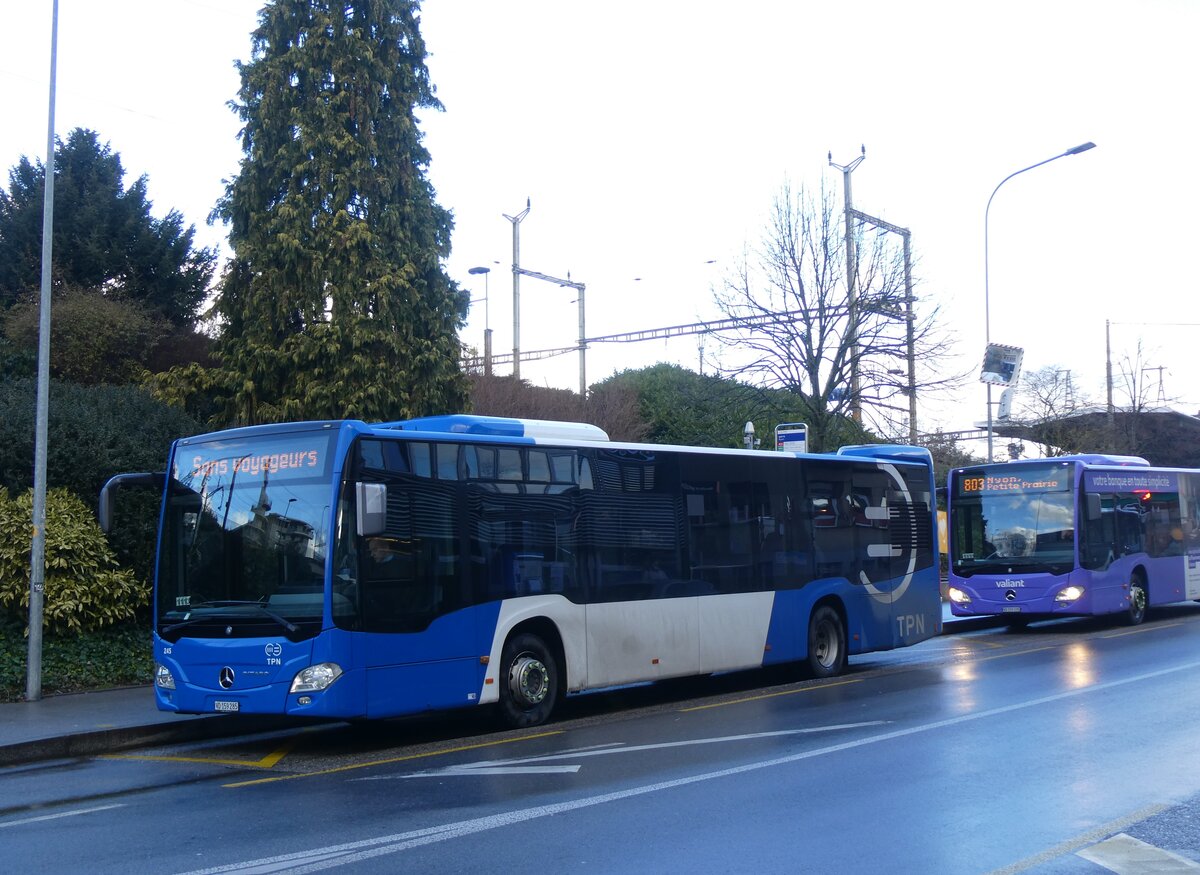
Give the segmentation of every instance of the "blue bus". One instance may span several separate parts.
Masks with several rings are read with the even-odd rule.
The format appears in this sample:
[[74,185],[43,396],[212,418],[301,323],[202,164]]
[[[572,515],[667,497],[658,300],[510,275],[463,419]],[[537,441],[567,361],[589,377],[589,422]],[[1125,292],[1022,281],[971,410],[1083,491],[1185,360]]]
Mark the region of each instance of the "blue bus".
[[585,424],[449,415],[380,424],[340,421],[254,426],[181,439],[172,445],[167,473],[114,476],[101,496],[101,524],[108,528],[116,487],[162,483],[163,498],[153,602],[156,698],[159,709],[184,713],[243,712],[346,718],[382,718],[440,709],[493,704],[511,727],[541,724],[568,693],[796,661],[821,678],[843,672],[849,655],[913,644],[941,632],[932,460],[924,449],[889,445],[845,447],[836,456],[613,443],[601,429]]
[[1060,616],[1122,615],[1129,624],[1141,624],[1149,606],[1200,599],[1200,471],[1158,468],[1135,456],[1077,455],[1046,459],[1014,461],[955,469],[949,473],[947,495],[950,534],[948,596],[955,616],[1004,615],[1014,625]]

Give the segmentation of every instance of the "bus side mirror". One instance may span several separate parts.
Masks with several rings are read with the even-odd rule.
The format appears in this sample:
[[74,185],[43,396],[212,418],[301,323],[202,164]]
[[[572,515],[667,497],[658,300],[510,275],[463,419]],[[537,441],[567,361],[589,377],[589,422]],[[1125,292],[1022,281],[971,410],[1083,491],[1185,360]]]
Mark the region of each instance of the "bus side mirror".
[[387,485],[378,483],[364,483],[360,482],[355,484],[355,490],[357,506],[357,535],[367,537],[383,534],[386,530],[387,512]]
[[1086,511],[1086,519],[1089,521],[1096,521],[1102,518],[1101,495],[1096,493],[1085,493]]
[[117,475],[109,479],[103,486],[99,497],[98,512],[98,520],[102,531],[107,534],[111,532],[113,517],[115,491],[122,486],[131,486],[161,489],[166,477],[165,473],[127,473]]

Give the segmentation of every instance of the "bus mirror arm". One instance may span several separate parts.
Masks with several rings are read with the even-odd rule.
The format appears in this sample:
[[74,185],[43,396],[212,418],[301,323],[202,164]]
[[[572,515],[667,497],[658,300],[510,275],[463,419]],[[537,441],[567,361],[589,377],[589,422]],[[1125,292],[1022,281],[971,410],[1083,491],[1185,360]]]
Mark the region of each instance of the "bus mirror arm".
[[1086,511],[1086,519],[1089,521],[1098,521],[1102,516],[1101,496],[1097,493],[1085,493]]
[[161,489],[166,477],[165,472],[151,473],[147,472],[118,474],[114,476],[105,483],[100,492],[98,510],[99,525],[104,533],[110,533],[112,528],[114,500],[115,493],[118,488],[125,486]]

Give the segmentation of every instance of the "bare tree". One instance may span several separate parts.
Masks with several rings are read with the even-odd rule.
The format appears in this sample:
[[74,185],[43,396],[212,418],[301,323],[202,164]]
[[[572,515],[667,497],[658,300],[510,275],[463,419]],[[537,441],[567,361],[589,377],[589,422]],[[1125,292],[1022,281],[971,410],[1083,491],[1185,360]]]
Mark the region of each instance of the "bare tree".
[[[1165,407],[1178,399],[1166,395],[1162,382],[1162,369],[1147,365],[1143,344],[1139,340],[1134,355],[1125,355],[1119,363],[1120,387],[1127,401],[1127,405],[1116,407],[1123,415],[1113,418],[1112,442],[1121,452],[1138,455],[1146,454],[1149,450],[1142,434],[1141,426],[1146,414]],[[1147,375],[1157,373],[1157,380]]]
[[[740,328],[715,336],[730,354],[721,372],[764,388],[785,388],[801,396],[811,411],[810,436],[816,449],[828,448],[832,436],[856,407],[862,407],[864,423],[885,436],[905,433],[908,410],[906,293],[903,255],[897,239],[878,229],[858,230],[855,307],[849,301],[841,208],[835,197],[823,185],[818,200],[786,183],[776,197],[760,247],[747,251],[713,296],[724,317],[745,322]],[[913,324],[913,354],[918,366],[917,388],[923,391],[959,386],[966,375],[938,375],[932,365],[949,344],[935,332],[936,307]],[[857,371],[858,387],[852,386],[852,373]]]
[[1094,451],[1105,442],[1101,424],[1092,419],[1079,416],[1093,407],[1094,401],[1078,389],[1078,378],[1069,370],[1053,364],[1023,375],[1018,395],[1018,407],[1015,418],[1030,429],[1029,433],[1039,445],[1043,456],[1050,457],[1079,452]]

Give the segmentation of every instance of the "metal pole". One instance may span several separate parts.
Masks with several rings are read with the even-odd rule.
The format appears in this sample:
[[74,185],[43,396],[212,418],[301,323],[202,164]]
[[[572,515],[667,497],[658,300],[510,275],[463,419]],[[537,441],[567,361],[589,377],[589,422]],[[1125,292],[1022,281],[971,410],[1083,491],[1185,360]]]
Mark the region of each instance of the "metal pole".
[[911,233],[909,229],[900,227],[858,210],[852,210],[851,215],[876,227],[900,235],[903,239],[905,283],[905,308],[907,360],[908,367],[909,425],[909,442],[916,446],[917,438],[916,415],[915,337],[915,329],[914,298],[912,292],[911,263]]
[[846,166],[834,164],[830,151],[829,156],[830,165],[843,172],[844,180],[845,224],[845,241],[848,297],[847,298],[848,322],[847,340],[850,359],[850,406],[851,418],[856,422],[861,422],[861,400],[859,394],[859,364],[857,346],[857,300],[856,283],[857,263],[852,230],[852,204],[851,173],[865,158],[865,144],[860,156]]
[[[1089,150],[1095,147],[1094,143],[1086,142],[1057,155],[1011,173],[996,186],[988,200],[985,210],[985,342],[990,345],[990,297],[988,259],[988,228],[991,203],[999,189],[1009,180],[1018,175],[1064,157],[1075,155]],[[988,463],[993,461],[992,383],[987,383],[987,425]]]
[[581,398],[586,399],[587,395],[586,364],[585,303],[585,284],[578,284],[578,304],[579,352],[579,392]]
[[490,306],[489,283],[490,269],[484,272],[485,280],[485,341],[484,345],[485,365],[484,372],[487,377],[492,377],[492,331],[490,328]]
[[38,368],[35,437],[34,493],[33,497],[28,646],[26,700],[38,701],[41,697],[43,605],[45,572],[45,538],[49,385],[49,366],[51,319],[51,298],[50,293],[52,258],[53,200],[55,166],[55,141],[54,128],[55,110],[58,0],[53,0],[48,131],[45,170],[42,240]]
[[484,356],[484,376],[492,377],[492,333],[490,327],[489,277],[491,268],[484,266],[468,268],[468,273],[472,275],[484,274],[485,282],[485,293],[484,297],[485,309]]
[[519,288],[520,270],[519,247],[519,224],[526,217],[530,210],[530,199],[527,197],[527,206],[523,211],[515,216],[503,215],[513,224],[513,261],[512,265],[513,277],[513,376],[520,380],[520,303]]
[[1111,453],[1116,451],[1115,411],[1113,399],[1113,378],[1112,373],[1110,320],[1106,320],[1106,380],[1107,402],[1106,413],[1109,449]]
[[910,233],[903,234],[905,277],[906,327],[909,407],[909,440],[912,445],[917,445],[917,407],[916,396],[914,303],[912,290]]

